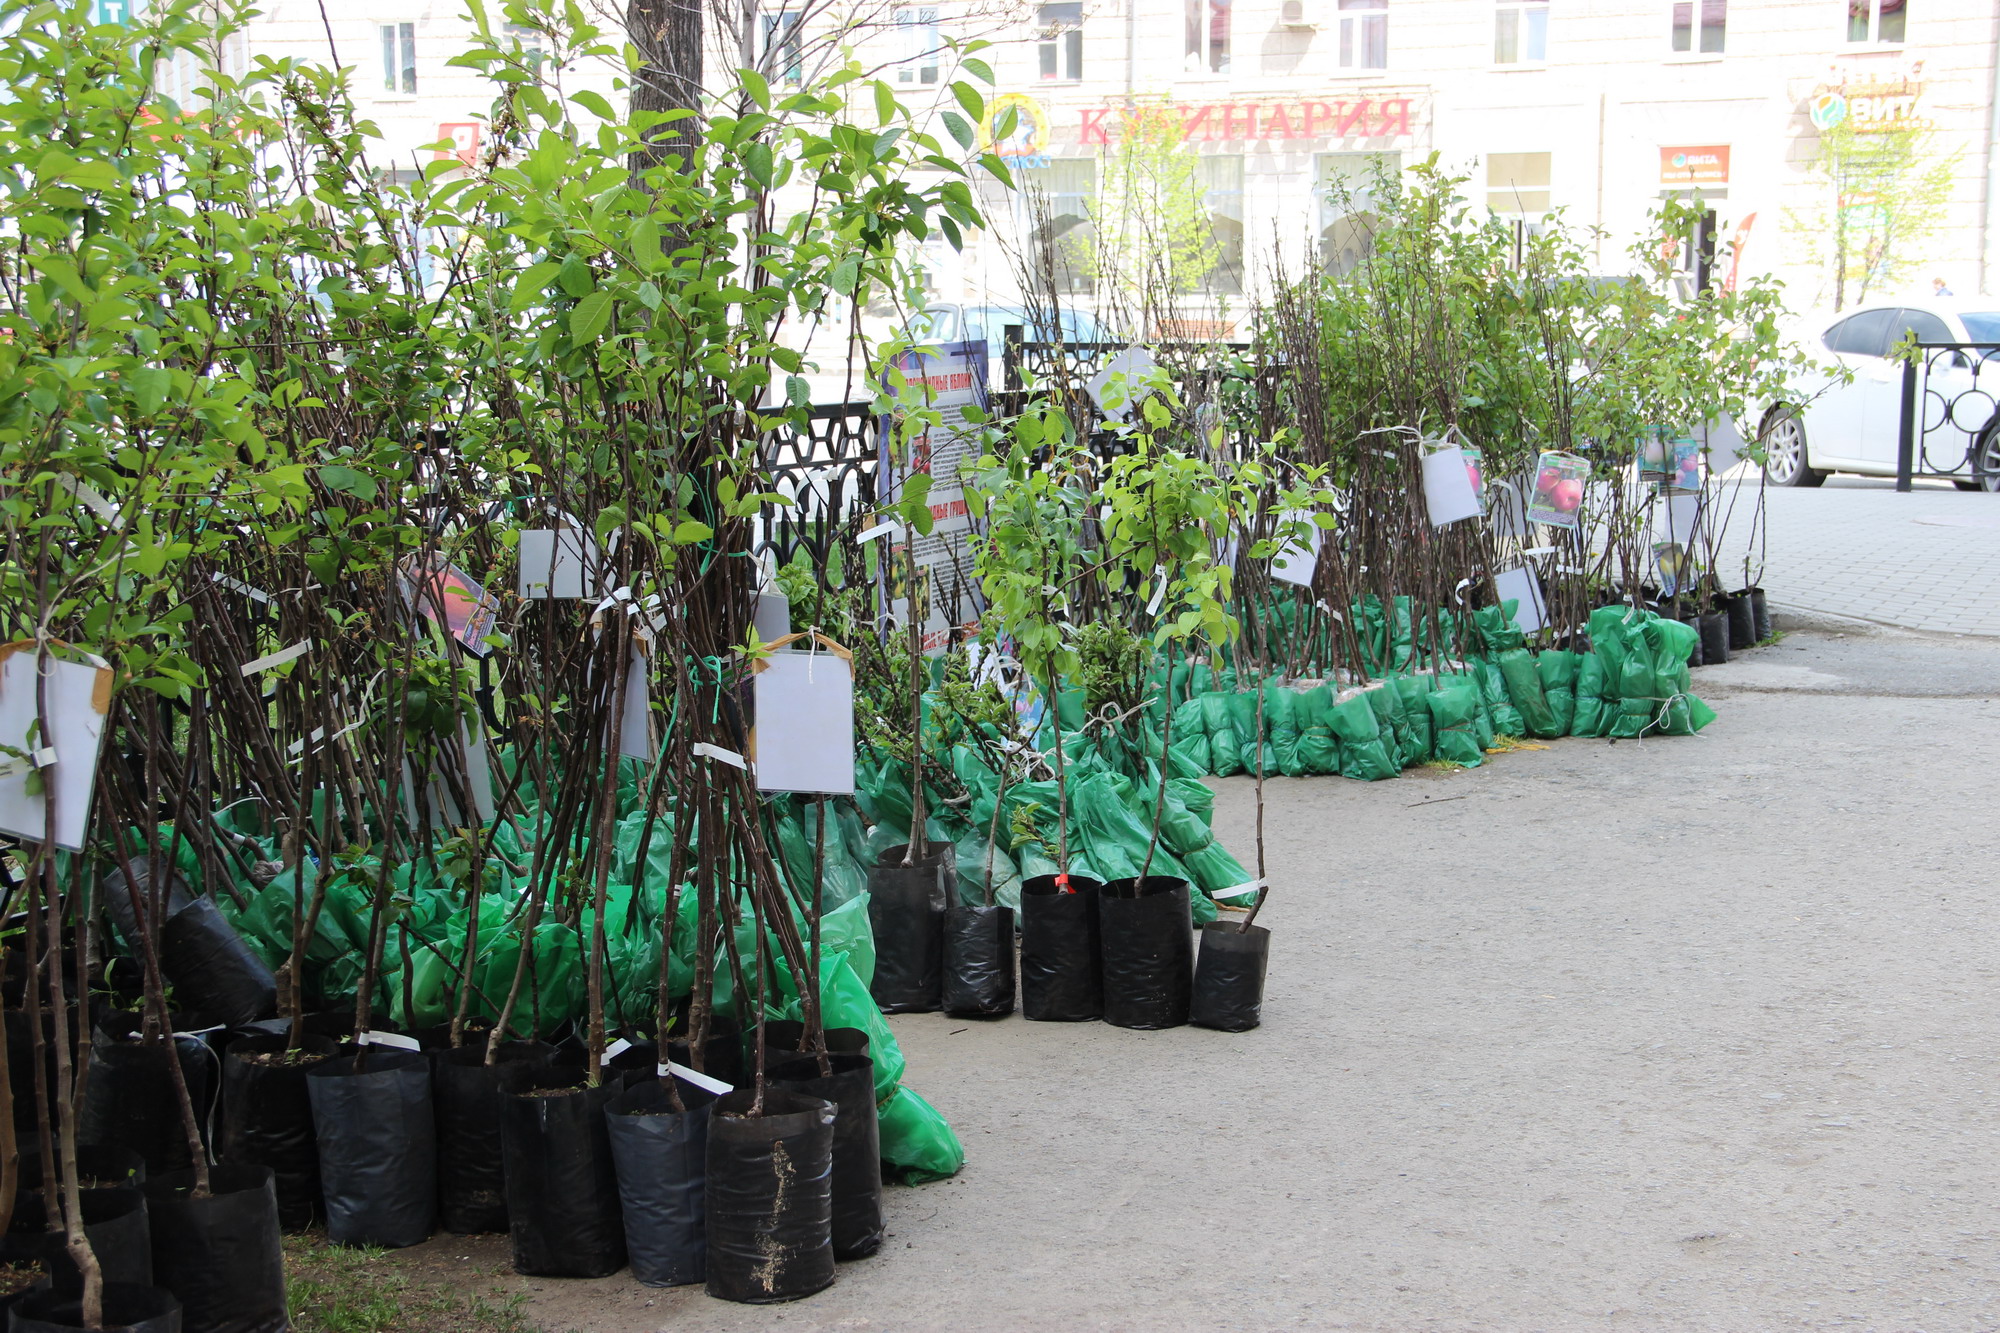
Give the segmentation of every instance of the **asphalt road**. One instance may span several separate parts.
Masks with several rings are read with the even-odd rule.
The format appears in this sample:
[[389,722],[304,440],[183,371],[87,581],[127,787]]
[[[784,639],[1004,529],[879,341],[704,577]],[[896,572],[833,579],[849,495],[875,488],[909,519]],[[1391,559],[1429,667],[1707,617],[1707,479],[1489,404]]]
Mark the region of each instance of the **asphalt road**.
[[[443,1240],[395,1257],[478,1288],[526,1293],[530,1318],[550,1330],[1671,1330],[1859,1329],[1939,1332],[2000,1327],[2000,1080],[1996,1080],[1992,794],[2000,757],[2000,643],[1795,632],[1776,645],[1696,676],[1721,716],[1701,737],[1612,744],[1574,740],[1492,759],[1483,769],[1365,785],[1331,778],[1271,781],[1266,816],[1274,945],[1264,1027],[1244,1035],[898,1017],[911,1082],[953,1119],[970,1153],[956,1180],[888,1193],[891,1241],[816,1299],[777,1308],[730,1307],[693,1291],[505,1277],[505,1241]],[[1251,854],[1252,786],[1221,782],[1217,826],[1233,847]]]

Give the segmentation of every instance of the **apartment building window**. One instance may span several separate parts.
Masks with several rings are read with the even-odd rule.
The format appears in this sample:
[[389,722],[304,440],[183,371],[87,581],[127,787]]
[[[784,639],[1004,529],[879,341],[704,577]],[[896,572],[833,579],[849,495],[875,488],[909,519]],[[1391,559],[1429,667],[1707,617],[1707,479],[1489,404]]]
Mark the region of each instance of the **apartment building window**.
[[1521,264],[1528,239],[1540,233],[1542,220],[1551,208],[1551,153],[1494,153],[1487,156],[1486,180],[1487,202],[1490,211],[1510,226],[1514,241],[1514,264]]
[[1203,205],[1208,217],[1213,265],[1198,286],[1210,293],[1232,295],[1242,293],[1245,257],[1244,157],[1233,155],[1204,155],[1197,160],[1197,180],[1203,192]]
[[1185,0],[1186,8],[1185,60],[1184,67],[1187,73],[1227,73],[1230,67],[1231,15],[1233,0]]
[[938,20],[938,10],[934,7],[898,9],[894,19],[902,37],[905,60],[898,72],[898,81],[907,84],[917,83],[933,85],[939,81],[941,42]]
[[780,12],[761,16],[764,37],[763,68],[770,76],[789,86],[798,86],[803,82],[801,12]]
[[417,90],[415,23],[380,24],[380,34],[384,92],[414,94]]
[[1515,0],[1501,0],[1496,11],[1494,58],[1495,64],[1540,64],[1546,62],[1549,6],[1545,1],[1520,3]]
[[1338,0],[1339,65],[1344,68],[1386,69],[1387,0]]
[[1038,19],[1041,35],[1038,45],[1040,79],[1073,81],[1082,79],[1082,0],[1059,0],[1059,2],[1041,4]]
[[1048,247],[1058,293],[1087,295],[1094,292],[1096,271],[1094,217],[1096,205],[1096,162],[1088,158],[1054,158],[1044,167],[1024,168],[1015,172],[1036,250],[1030,262],[1039,269],[1043,245]]
[[1727,8],[1727,0],[1676,0],[1672,7],[1672,50],[1676,53],[1720,54],[1724,51]]
[[1337,277],[1352,273],[1363,265],[1379,227],[1382,196],[1395,188],[1401,154],[1389,153],[1337,153],[1319,155],[1317,173],[1320,208],[1320,246],[1322,267]]
[[1902,44],[1906,38],[1908,0],[1848,0],[1848,40],[1852,43]]

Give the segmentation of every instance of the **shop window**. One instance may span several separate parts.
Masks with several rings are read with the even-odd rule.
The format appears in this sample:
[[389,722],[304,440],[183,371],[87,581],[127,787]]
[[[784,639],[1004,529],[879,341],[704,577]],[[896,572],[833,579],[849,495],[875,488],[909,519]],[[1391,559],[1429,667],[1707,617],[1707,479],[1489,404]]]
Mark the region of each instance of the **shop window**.
[[802,12],[782,12],[761,14],[764,40],[763,67],[771,77],[789,86],[799,86],[803,80],[802,57]]
[[1058,2],[1041,4],[1037,15],[1041,34],[1038,44],[1040,78],[1045,81],[1073,81],[1082,79],[1082,0],[1058,0]]
[[1020,168],[1015,173],[1034,242],[1033,263],[1039,268],[1044,245],[1048,248],[1058,293],[1090,295],[1095,289],[1095,254],[1096,162],[1088,158],[1055,158],[1046,167]]
[[1212,293],[1233,295],[1242,293],[1245,258],[1244,158],[1232,155],[1206,155],[1198,159],[1197,181],[1203,192],[1203,205],[1208,217],[1213,265],[1198,286]]
[[1400,153],[1326,153],[1318,157],[1317,177],[1320,214],[1320,253],[1323,269],[1338,277],[1355,272],[1364,262],[1380,224],[1381,201],[1385,192],[1393,190],[1400,165]]
[[1185,0],[1185,71],[1194,74],[1225,74],[1230,68],[1231,15],[1233,0]]
[[1725,48],[1727,0],[1676,0],[1672,5],[1671,50],[1676,53],[1722,54]]
[[383,89],[391,93],[414,94],[417,90],[415,23],[381,24],[379,29],[382,58]]
[[1494,214],[1539,217],[1550,210],[1551,153],[1494,153],[1487,156],[1486,183],[1488,207]]
[[1500,0],[1496,12],[1494,59],[1495,64],[1540,64],[1546,61],[1549,7],[1545,0],[1530,0],[1524,3],[1517,0]]
[[1865,43],[1902,44],[1906,38],[1908,0],[1848,0],[1848,42]]
[[1339,40],[1339,63],[1342,68],[1386,69],[1387,27],[1387,0],[1339,0],[1338,36]]
[[934,7],[899,9],[895,11],[895,22],[902,40],[904,60],[898,71],[898,81],[906,84],[919,83],[932,86],[939,82],[941,42],[938,20],[938,10]]

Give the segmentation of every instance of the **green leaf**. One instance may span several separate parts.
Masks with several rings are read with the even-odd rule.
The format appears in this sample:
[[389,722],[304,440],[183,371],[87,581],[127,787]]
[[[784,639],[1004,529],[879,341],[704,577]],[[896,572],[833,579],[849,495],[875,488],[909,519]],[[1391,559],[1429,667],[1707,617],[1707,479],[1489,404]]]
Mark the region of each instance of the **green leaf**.
[[894,92],[886,82],[876,79],[874,86],[875,107],[878,117],[878,123],[886,124],[895,118],[898,104]]
[[584,108],[599,119],[609,122],[619,119],[607,99],[595,91],[585,90],[570,95],[570,101]]
[[962,68],[990,85],[996,84],[996,79],[994,73],[988,64],[980,59],[969,57],[960,62]]
[[774,170],[772,150],[769,144],[761,140],[749,144],[744,151],[744,163],[746,171],[757,184],[768,191],[773,186]]
[[801,376],[791,375],[786,377],[786,389],[788,401],[794,406],[809,407],[811,402],[811,392],[809,383]]
[[955,112],[945,111],[941,116],[953,139],[964,149],[969,151],[974,147],[975,136],[969,123]]
[[318,468],[320,482],[330,490],[351,495],[368,502],[373,502],[379,494],[379,487],[374,479],[355,469],[339,465],[329,465]]
[[567,295],[579,299],[589,295],[595,290],[595,280],[588,264],[581,255],[571,251],[560,264],[557,277],[559,284]]
[[760,74],[753,70],[746,69],[739,71],[739,77],[743,88],[762,110],[769,111],[771,107],[771,96],[767,80]]
[[573,342],[582,343],[596,339],[608,324],[613,311],[614,297],[609,291],[598,291],[584,297],[570,314],[570,332]]
[[534,265],[524,272],[515,284],[510,302],[510,314],[518,314],[539,299],[563,266],[551,260]]
[[635,222],[631,230],[630,240],[635,260],[643,272],[657,273],[667,266],[661,249],[659,224],[651,217],[642,217]]
[[690,519],[679,522],[674,528],[672,540],[676,545],[689,545],[707,540],[713,536],[713,528],[698,521]]
[[985,114],[985,106],[984,99],[978,91],[962,81],[954,81],[950,86],[954,98],[975,123],[982,121]]

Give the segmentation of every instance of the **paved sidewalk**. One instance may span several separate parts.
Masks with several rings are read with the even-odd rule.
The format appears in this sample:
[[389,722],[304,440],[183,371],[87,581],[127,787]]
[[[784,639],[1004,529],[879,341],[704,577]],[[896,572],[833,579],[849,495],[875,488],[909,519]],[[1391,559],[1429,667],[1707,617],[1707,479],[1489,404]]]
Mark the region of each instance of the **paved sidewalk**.
[[[1765,489],[1768,526],[1763,584],[1775,605],[1936,632],[2000,636],[2000,495],[1960,492],[1947,485],[1923,483],[1909,494],[1896,493],[1890,480],[1836,477],[1817,489]],[[1720,512],[1735,508],[1727,523],[1721,567],[1732,583],[1750,539],[1757,490],[1754,481],[1738,490],[1725,483],[1718,505]]]

